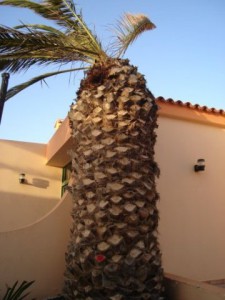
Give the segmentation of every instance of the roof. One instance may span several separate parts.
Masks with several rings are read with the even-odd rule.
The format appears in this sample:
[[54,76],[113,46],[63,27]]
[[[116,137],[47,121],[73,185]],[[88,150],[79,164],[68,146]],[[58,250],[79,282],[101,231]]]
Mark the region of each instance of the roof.
[[202,112],[211,113],[216,114],[225,115],[225,111],[221,109],[211,108],[210,108],[206,106],[201,106],[198,104],[192,104],[189,102],[184,102],[180,100],[174,100],[170,98],[166,99],[164,97],[160,96],[156,98],[157,103],[158,102],[165,103],[169,103],[173,105],[189,108],[195,110]]

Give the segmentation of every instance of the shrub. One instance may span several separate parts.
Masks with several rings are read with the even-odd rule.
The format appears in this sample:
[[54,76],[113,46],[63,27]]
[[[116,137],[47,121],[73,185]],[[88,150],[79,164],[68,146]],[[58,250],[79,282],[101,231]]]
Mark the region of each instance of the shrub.
[[18,287],[18,281],[16,281],[12,287],[7,286],[7,290],[2,300],[21,300],[27,297],[30,293],[25,291],[35,282],[33,281],[29,281],[31,282],[23,281]]

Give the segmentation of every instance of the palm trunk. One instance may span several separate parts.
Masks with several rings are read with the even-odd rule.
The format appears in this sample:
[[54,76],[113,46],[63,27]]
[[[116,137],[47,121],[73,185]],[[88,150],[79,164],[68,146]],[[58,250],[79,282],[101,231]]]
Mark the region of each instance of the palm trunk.
[[161,299],[163,275],[161,264],[161,255],[157,239],[158,213],[156,204],[159,197],[156,190],[155,177],[160,172],[154,160],[154,146],[156,139],[155,129],[157,125],[157,108],[153,96],[147,88],[145,78],[126,60],[109,60],[107,66],[94,65],[81,84],[76,104],[72,105],[69,113],[74,141],[74,148],[72,153],[73,173],[75,183],[72,189],[74,202],[72,211],[73,223],[71,230],[71,238],[66,256],[65,292],[67,299],[105,299],[119,300],[124,299]]

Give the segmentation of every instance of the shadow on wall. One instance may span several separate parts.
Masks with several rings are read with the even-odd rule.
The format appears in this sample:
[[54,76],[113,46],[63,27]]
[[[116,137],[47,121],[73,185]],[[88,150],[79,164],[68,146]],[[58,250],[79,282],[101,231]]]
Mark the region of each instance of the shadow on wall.
[[45,189],[49,187],[49,181],[38,178],[33,178],[32,181],[32,185],[38,188],[40,188]]
[[35,279],[35,283],[32,289],[32,297],[38,300],[47,299],[53,299],[53,296],[61,293],[64,278],[65,264],[65,253],[69,238],[69,234],[71,223],[70,213],[72,208],[72,201],[70,193],[65,193],[60,202],[46,215],[34,223],[20,229],[6,232],[0,232],[0,288],[0,299],[3,299],[3,293],[5,290],[5,284],[8,283],[25,280],[30,281]]
[[46,191],[44,188],[44,183],[46,186],[46,182],[40,182],[40,188],[32,186],[31,183],[27,183],[27,188],[36,189],[36,195],[28,195],[16,193],[12,193],[0,191],[0,232],[6,231],[13,230],[26,226],[36,221],[41,218],[52,210],[60,201],[60,197],[44,197],[42,191]]
[[39,188],[46,189],[49,187],[49,182],[48,180],[44,180],[39,178],[33,178],[31,183],[25,178],[23,183],[22,184],[31,186]]

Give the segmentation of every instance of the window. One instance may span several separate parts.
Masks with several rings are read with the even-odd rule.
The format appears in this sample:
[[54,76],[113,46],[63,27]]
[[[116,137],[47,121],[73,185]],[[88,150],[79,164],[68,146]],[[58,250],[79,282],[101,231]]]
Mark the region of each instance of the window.
[[69,180],[71,176],[72,168],[72,162],[70,162],[70,163],[66,165],[63,169],[62,174],[62,181],[61,196],[63,195],[66,190],[66,189],[68,185]]

